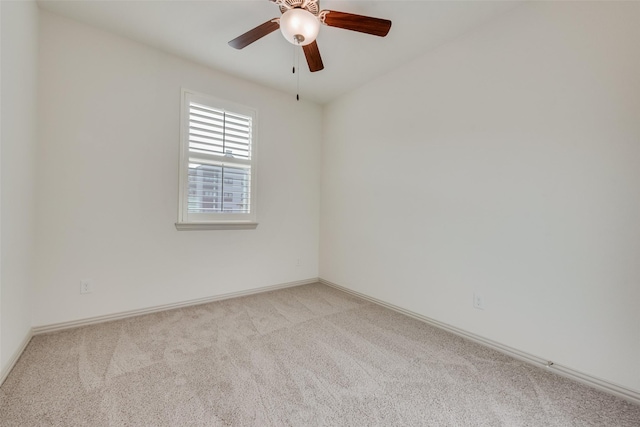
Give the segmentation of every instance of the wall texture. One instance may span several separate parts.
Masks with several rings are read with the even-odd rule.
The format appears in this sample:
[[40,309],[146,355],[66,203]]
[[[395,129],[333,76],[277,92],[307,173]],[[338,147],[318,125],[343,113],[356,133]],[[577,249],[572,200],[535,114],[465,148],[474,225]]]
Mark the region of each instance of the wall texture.
[[[640,3],[554,2],[525,5],[326,106],[325,114],[321,203],[321,278],[585,373],[640,391],[640,167]],[[472,308],[474,291],[484,298],[485,310]]]
[[[254,85],[71,20],[41,10],[40,43],[40,118],[38,188],[38,251],[33,324],[37,326],[206,297],[318,277],[319,176],[322,111],[318,105],[296,101],[293,96]],[[255,108],[259,111],[258,148],[258,226],[257,230],[213,231],[177,231],[174,226],[177,219],[180,97],[182,87]],[[95,289],[92,294],[79,294],[80,279],[91,279]]]
[[4,371],[28,335],[31,327],[31,290],[33,283],[36,202],[35,195],[37,96],[38,26],[38,11],[34,1],[8,2],[2,1],[0,5],[1,27],[1,86],[0,179],[1,217],[0,262],[0,371]]

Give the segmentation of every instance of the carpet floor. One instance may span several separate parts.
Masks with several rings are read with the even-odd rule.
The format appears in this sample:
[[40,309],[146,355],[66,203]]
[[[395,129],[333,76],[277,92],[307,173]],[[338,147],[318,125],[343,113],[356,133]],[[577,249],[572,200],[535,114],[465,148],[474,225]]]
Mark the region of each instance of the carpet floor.
[[312,284],[35,336],[0,390],[0,426],[400,426],[640,426],[640,407],[530,365],[395,312],[321,284]]

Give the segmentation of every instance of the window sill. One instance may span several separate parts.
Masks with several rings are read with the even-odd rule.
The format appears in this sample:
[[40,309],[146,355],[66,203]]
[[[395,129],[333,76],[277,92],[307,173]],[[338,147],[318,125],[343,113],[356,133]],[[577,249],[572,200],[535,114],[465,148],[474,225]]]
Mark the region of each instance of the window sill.
[[175,225],[176,229],[180,231],[201,230],[232,230],[255,229],[257,228],[258,224],[257,222],[215,222],[217,223],[209,222],[191,222],[187,223],[181,222],[176,222]]

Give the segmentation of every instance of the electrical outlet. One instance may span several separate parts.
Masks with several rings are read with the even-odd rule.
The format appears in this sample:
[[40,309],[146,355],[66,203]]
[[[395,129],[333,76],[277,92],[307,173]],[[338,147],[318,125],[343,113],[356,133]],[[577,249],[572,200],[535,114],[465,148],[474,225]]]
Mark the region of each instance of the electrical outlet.
[[484,301],[483,296],[476,292],[474,292],[473,297],[473,307],[477,309],[484,310]]
[[296,261],[296,267],[300,267],[301,265],[301,261],[299,257]]
[[83,294],[89,293],[93,292],[93,287],[91,281],[87,280],[81,280],[80,287],[80,293]]

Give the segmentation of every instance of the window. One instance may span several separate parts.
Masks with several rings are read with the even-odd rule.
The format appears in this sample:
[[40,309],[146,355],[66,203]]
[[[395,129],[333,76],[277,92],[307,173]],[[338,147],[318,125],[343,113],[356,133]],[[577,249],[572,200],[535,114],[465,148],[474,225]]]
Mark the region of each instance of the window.
[[256,227],[255,191],[256,187],[255,178],[255,144],[256,114],[255,110],[189,91],[183,89],[182,96],[179,217],[175,227],[179,229],[232,229]]

